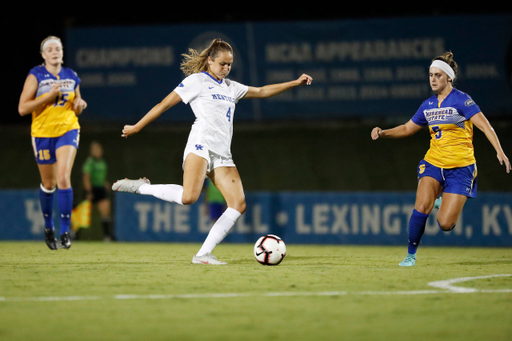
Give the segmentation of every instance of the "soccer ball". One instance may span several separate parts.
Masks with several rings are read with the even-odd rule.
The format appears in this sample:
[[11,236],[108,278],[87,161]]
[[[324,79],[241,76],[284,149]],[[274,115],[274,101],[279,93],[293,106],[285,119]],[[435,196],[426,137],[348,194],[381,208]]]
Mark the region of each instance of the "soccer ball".
[[263,265],[267,265],[271,266],[280,264],[284,258],[286,254],[286,245],[280,237],[271,234],[267,234],[267,235],[260,237],[254,246],[254,255],[256,259],[259,263]]

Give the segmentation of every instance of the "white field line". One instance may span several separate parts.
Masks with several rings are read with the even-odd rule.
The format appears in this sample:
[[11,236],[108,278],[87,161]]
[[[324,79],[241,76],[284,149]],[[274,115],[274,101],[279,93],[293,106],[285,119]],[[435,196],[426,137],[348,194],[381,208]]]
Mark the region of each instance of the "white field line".
[[512,293],[512,289],[481,290],[472,288],[457,287],[452,284],[469,281],[497,277],[505,277],[512,276],[512,274],[501,274],[484,276],[456,278],[442,281],[429,282],[428,285],[442,290],[421,290],[399,291],[360,291],[362,292],[342,291],[312,292],[278,292],[256,293],[216,293],[194,294],[173,294],[166,295],[162,294],[142,295],[124,295],[102,296],[72,296],[28,297],[0,297],[0,302],[33,302],[56,301],[78,301],[111,299],[116,300],[144,300],[183,299],[223,298],[252,297],[281,297],[304,296],[336,296],[359,295],[417,295],[440,294],[467,293]]
[[[455,293],[464,293],[483,292],[487,292],[489,291],[480,290],[473,288],[469,288],[457,287],[452,284],[480,279],[483,279],[497,277],[505,277],[512,276],[511,274],[499,274],[497,275],[493,275],[473,277],[465,277],[452,279],[441,281],[437,281],[428,283],[430,286],[442,289],[448,290]],[[495,292],[494,290],[489,292]],[[503,293],[504,291],[498,291]],[[503,289],[508,290],[510,289]],[[506,292],[510,291],[505,291]]]

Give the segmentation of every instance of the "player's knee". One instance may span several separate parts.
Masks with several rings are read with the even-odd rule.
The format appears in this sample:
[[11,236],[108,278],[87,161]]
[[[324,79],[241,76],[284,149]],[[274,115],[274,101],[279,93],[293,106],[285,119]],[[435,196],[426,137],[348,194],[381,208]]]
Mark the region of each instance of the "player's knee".
[[430,214],[430,213],[432,209],[433,208],[428,205],[421,203],[415,205],[416,212],[417,211],[423,214]]
[[444,231],[451,231],[455,227],[456,223],[450,220],[448,220],[438,219],[437,222],[440,228]]
[[57,186],[61,189],[66,189],[71,187],[71,179],[70,174],[69,174],[66,172],[61,172],[57,173]]
[[240,203],[238,211],[243,214],[246,210],[246,204],[245,199]]
[[43,180],[41,183],[42,187],[47,191],[54,191],[57,186],[57,185],[56,181],[50,180]]
[[235,201],[230,207],[236,210],[242,214],[246,211],[246,206],[245,197],[244,197]]
[[182,204],[185,205],[191,205],[195,203],[198,199],[199,197],[200,196],[193,193],[189,193],[183,192],[182,199]]

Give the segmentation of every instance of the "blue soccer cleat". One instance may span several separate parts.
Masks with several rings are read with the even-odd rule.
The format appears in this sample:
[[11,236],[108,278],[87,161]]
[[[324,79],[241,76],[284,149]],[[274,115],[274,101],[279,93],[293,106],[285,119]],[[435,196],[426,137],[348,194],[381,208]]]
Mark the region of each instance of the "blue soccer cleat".
[[416,254],[407,254],[407,255],[404,260],[398,265],[405,267],[410,267],[415,265],[416,258]]
[[434,208],[439,209],[441,205],[442,201],[442,196],[440,196],[435,200],[434,207]]

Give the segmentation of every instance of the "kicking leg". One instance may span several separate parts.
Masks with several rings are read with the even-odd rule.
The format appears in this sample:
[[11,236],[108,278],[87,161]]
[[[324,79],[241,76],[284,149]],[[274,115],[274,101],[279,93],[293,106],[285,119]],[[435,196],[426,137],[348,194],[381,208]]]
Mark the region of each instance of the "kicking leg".
[[183,180],[183,186],[174,184],[164,184],[152,185],[149,180],[145,178],[137,180],[132,180],[126,179],[120,180],[113,184],[112,191],[126,192],[147,195],[151,195],[162,200],[175,203],[182,205],[189,205],[195,203],[200,196],[206,175],[208,163],[205,159],[191,152],[186,158],[185,162]]
[[139,189],[140,194],[147,195],[152,195],[163,200],[176,203],[180,205],[191,205],[197,201],[201,193],[206,175],[208,164],[207,160],[195,154],[191,153],[186,156],[184,165],[183,182],[183,186],[174,184],[155,185],[143,184]]

